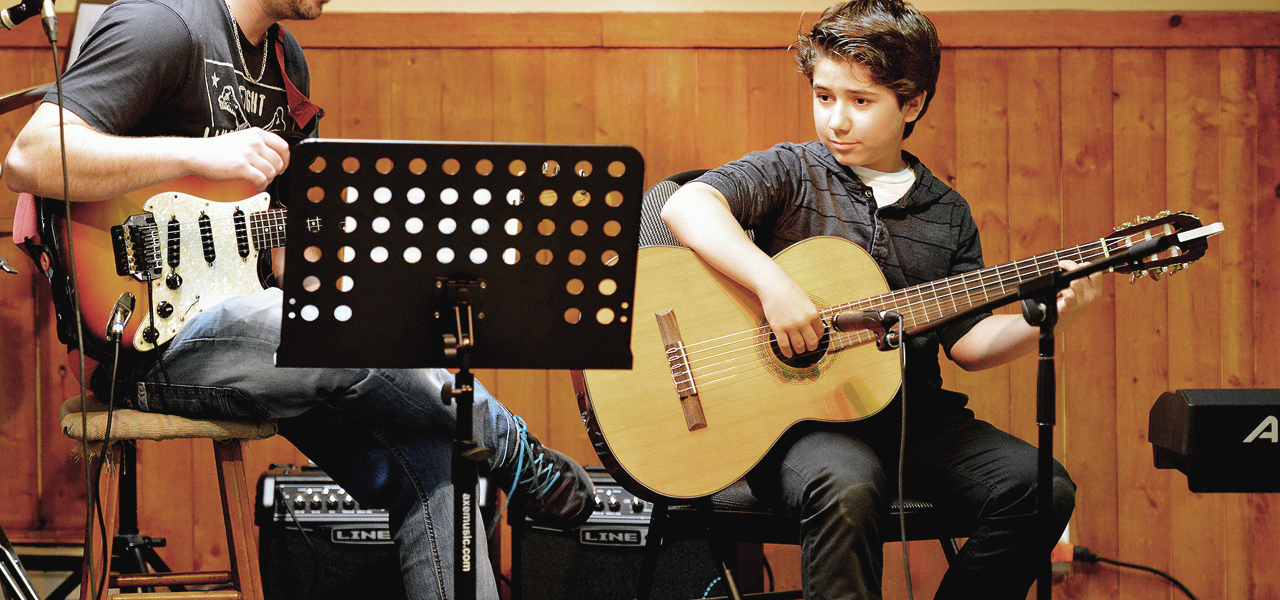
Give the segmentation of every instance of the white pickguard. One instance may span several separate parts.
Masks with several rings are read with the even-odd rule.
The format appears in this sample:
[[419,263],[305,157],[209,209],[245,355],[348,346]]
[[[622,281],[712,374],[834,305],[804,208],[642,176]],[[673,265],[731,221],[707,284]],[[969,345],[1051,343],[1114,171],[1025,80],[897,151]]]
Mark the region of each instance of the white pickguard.
[[[242,257],[239,252],[233,218],[238,210],[243,212],[246,228],[251,214],[267,210],[270,196],[265,193],[237,202],[216,202],[183,193],[171,192],[152,196],[143,207],[154,216],[164,258],[161,277],[150,282],[155,306],[160,307],[165,303],[173,309],[166,318],[157,314],[156,325],[159,335],[154,344],[144,340],[144,333],[151,325],[152,313],[144,308],[146,315],[134,338],[134,347],[143,352],[172,339],[186,322],[201,312],[228,298],[264,290],[257,272],[259,249],[249,242],[247,255]],[[179,222],[179,263],[175,268],[169,265],[169,223],[175,219]],[[215,258],[212,263],[206,261],[199,220],[202,215],[208,215]],[[169,287],[170,276],[175,274],[182,279],[176,290]],[[144,306],[147,299],[139,299]]]

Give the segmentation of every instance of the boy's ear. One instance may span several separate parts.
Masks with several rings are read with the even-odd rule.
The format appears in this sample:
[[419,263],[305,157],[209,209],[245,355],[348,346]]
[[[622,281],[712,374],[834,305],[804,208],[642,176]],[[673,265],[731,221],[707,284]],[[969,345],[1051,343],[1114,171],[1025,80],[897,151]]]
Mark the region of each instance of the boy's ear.
[[927,92],[921,92],[920,94],[906,102],[904,108],[905,122],[913,122],[918,119],[925,103]]

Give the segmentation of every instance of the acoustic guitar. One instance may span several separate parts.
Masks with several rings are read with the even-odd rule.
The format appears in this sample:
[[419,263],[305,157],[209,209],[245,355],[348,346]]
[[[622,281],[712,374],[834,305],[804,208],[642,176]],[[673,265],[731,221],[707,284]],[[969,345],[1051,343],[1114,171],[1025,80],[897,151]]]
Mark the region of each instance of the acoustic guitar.
[[[1202,256],[1207,246],[1204,237],[1221,230],[1220,224],[1204,228],[1193,215],[1167,212],[1125,227],[1108,237],[1085,244],[892,292],[873,260],[862,248],[842,238],[820,237],[797,243],[773,258],[810,294],[828,327],[817,351],[785,360],[779,352],[755,295],[709,266],[689,249],[665,246],[642,248],[639,253],[632,341],[633,369],[574,372],[574,384],[589,434],[603,462],[616,477],[653,499],[685,499],[711,495],[743,477],[791,425],[807,420],[834,422],[859,420],[877,413],[894,398],[900,383],[900,349],[881,351],[876,331],[858,329],[844,334],[829,327],[836,315],[860,311],[894,311],[902,315],[905,335],[917,334],[961,316],[1005,303],[1018,293],[1019,284],[1057,270],[1062,259],[1084,263],[1121,253],[1152,240],[1168,241],[1170,247],[1114,270],[1139,275],[1177,271]],[[1180,239],[1191,230],[1201,232],[1188,240]]]

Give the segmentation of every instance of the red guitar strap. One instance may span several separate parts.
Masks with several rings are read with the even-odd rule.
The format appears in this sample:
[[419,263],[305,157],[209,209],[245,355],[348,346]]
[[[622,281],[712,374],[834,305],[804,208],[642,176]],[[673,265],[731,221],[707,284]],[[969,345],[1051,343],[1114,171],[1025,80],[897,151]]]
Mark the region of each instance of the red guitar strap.
[[295,122],[300,130],[305,130],[308,123],[315,117],[324,115],[324,110],[314,103],[295,86],[288,76],[284,51],[285,32],[284,27],[276,26],[277,41],[275,45],[277,57],[285,85],[289,106],[289,115]]

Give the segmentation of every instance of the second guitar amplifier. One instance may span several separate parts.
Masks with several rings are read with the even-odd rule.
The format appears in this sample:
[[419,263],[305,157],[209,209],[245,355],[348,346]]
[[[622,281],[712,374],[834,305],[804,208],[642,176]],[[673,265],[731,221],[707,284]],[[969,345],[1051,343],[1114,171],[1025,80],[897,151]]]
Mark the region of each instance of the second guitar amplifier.
[[[584,526],[566,531],[538,527],[525,518],[523,527],[512,530],[512,600],[595,600],[605,598],[634,598],[653,505],[627,492],[602,467],[589,467],[588,471],[596,488],[595,512]],[[652,598],[702,598],[710,590],[712,596],[725,596],[724,583],[717,583],[718,570],[705,540],[680,540],[664,545],[659,555],[652,593]]]

